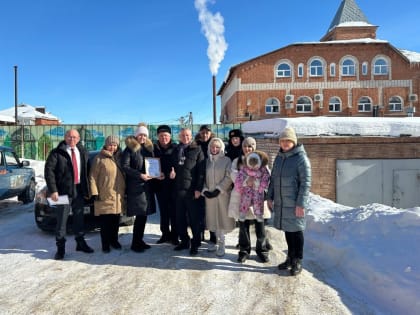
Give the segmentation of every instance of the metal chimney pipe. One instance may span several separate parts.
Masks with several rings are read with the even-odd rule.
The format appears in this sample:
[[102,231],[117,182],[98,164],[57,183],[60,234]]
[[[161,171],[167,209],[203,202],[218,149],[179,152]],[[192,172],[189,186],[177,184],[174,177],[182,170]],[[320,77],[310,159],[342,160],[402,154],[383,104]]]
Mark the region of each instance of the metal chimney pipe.
[[213,88],[213,124],[217,124],[216,117],[216,79],[215,75],[212,76]]

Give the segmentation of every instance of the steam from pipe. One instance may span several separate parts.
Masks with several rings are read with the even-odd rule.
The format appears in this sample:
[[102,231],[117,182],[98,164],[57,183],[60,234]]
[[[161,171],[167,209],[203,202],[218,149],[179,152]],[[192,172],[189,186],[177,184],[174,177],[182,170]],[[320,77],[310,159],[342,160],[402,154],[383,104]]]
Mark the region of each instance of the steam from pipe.
[[217,74],[220,64],[223,59],[228,46],[225,40],[224,35],[224,20],[220,13],[212,14],[207,8],[207,3],[210,2],[215,3],[211,0],[195,0],[194,3],[195,7],[199,14],[199,20],[201,24],[201,29],[203,33],[207,39],[208,43],[207,55],[209,59],[209,65],[211,73],[213,76]]

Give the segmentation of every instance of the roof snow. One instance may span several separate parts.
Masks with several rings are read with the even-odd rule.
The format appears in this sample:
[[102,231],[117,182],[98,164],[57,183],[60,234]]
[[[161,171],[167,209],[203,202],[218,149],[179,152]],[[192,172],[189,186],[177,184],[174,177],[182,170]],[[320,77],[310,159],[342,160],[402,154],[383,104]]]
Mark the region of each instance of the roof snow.
[[377,117],[323,117],[280,118],[270,119],[246,122],[242,124],[242,129],[245,134],[265,134],[265,136],[277,137],[285,127],[294,127],[298,136],[347,136],[351,135],[366,136],[392,136],[396,137],[405,136],[420,136],[420,117],[403,117],[399,118]]

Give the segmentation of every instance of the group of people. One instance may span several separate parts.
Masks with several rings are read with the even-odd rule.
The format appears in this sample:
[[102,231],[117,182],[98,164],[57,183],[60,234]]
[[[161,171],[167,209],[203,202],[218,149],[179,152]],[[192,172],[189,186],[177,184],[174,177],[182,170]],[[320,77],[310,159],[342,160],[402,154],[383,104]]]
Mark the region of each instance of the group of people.
[[[88,198],[94,201],[95,215],[99,216],[102,251],[106,253],[123,248],[118,240],[119,217],[124,210],[127,216],[135,216],[132,235],[131,250],[141,253],[152,247],[143,240],[147,216],[156,212],[157,202],[160,213],[160,229],[162,234],[157,243],[172,243],[176,251],[189,250],[190,255],[197,255],[204,238],[204,231],[208,230],[210,235],[206,249],[220,257],[225,256],[225,235],[239,225],[238,254],[237,262],[243,263],[249,258],[251,251],[250,227],[254,224],[256,237],[255,251],[262,262],[268,262],[272,247],[264,226],[274,213],[273,226],[284,231],[288,249],[287,259],[279,265],[279,269],[289,270],[293,276],[302,271],[305,221],[305,216],[311,181],[310,163],[302,144],[298,143],[295,131],[291,128],[285,128],[279,139],[280,148],[270,172],[267,153],[256,149],[256,139],[244,136],[240,128],[229,131],[229,141],[227,145],[219,138],[214,135],[208,125],[202,125],[194,139],[190,128],[181,128],[178,145],[172,142],[170,126],[162,125],[157,128],[157,142],[152,144],[147,126],[140,123],[133,134],[125,139],[125,149],[121,150],[118,136],[108,136],[102,149],[89,166],[88,153],[80,143],[78,131],[73,129],[66,132],[64,140],[50,152],[45,164],[45,177],[52,201],[57,200],[60,195],[68,195],[70,203],[57,206],[56,251],[55,259],[63,259],[65,255],[65,241],[67,219],[71,210],[73,214],[73,227],[76,243],[76,250],[91,253],[95,251],[85,242],[83,228],[83,205]],[[161,172],[159,176],[148,174],[146,164],[148,158],[158,158]]]

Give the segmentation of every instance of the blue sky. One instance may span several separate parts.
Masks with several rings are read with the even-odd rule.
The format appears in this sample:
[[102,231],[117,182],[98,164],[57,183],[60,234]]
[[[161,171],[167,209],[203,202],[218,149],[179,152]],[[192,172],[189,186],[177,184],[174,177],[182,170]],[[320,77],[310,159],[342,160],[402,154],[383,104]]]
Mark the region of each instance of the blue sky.
[[[175,124],[180,117],[192,112],[194,123],[213,123],[212,75],[207,54],[208,42],[203,32],[193,0],[172,0],[152,1],[130,0],[15,0],[0,2],[0,110],[14,106],[14,66],[18,65],[18,102],[38,106],[45,106],[48,111],[69,124],[89,123],[134,124],[143,121],[152,124]],[[213,17],[218,13],[223,17],[224,39],[228,47],[217,63],[216,89],[219,89],[230,67],[236,64],[296,42],[319,40],[326,32],[342,0],[306,0],[282,1],[275,0],[251,1],[216,0],[207,2],[205,7]],[[378,25],[377,38],[387,40],[395,47],[420,52],[420,25],[417,21],[420,10],[420,2],[416,0],[402,0],[395,2],[379,0],[355,0],[372,24]],[[217,122],[220,114],[220,100],[217,96]]]

